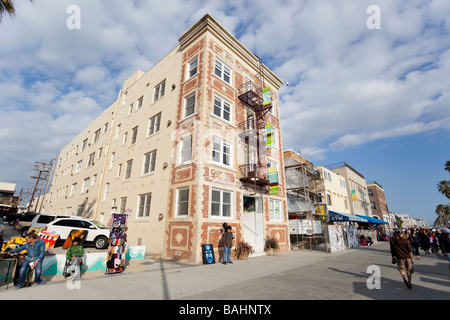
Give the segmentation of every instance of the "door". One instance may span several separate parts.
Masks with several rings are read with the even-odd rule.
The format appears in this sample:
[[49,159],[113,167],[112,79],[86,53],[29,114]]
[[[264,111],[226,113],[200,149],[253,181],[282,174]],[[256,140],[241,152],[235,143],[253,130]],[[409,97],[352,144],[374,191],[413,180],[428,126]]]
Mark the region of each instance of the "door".
[[264,234],[263,217],[262,198],[248,197],[244,196],[243,202],[244,208],[243,212],[244,232],[244,241],[248,242],[252,246],[254,251],[253,256],[264,255]]

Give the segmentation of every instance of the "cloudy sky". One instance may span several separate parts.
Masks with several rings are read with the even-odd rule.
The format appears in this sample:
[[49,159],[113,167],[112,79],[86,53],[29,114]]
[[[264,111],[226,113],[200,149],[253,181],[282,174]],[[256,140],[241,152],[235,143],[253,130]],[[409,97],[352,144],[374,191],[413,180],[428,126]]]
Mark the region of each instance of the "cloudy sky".
[[[279,90],[284,148],[299,151],[316,165],[325,165],[345,161],[369,179],[379,182],[385,190],[390,211],[410,214],[414,218],[426,218],[429,223],[434,222],[436,205],[448,202],[435,188],[438,181],[450,178],[444,170],[444,163],[450,159],[450,1],[446,0],[329,0],[313,1],[209,0],[169,1],[139,0],[130,1],[108,0],[36,0],[32,2],[16,0],[17,12],[15,17],[4,16],[0,26],[0,181],[15,183],[17,192],[26,187],[32,188],[35,181],[30,178],[35,161],[50,162],[60,150],[66,144],[115,100],[124,80],[137,69],[148,70],[178,44],[178,38],[206,13],[210,14],[255,54],[282,79],[290,83]],[[73,27],[73,4],[80,9],[79,28],[69,29],[67,23]]]

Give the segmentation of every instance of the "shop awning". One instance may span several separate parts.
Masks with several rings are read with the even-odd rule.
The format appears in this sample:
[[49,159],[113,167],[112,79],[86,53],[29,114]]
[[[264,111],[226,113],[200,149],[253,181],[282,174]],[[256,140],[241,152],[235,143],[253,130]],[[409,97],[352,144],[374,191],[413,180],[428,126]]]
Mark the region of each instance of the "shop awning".
[[346,213],[341,213],[329,210],[329,217],[330,221],[345,221],[364,222],[368,223],[367,217],[361,217],[354,215]]
[[389,223],[379,219],[372,217],[357,215],[357,216],[368,220],[369,223],[380,224],[389,224]]

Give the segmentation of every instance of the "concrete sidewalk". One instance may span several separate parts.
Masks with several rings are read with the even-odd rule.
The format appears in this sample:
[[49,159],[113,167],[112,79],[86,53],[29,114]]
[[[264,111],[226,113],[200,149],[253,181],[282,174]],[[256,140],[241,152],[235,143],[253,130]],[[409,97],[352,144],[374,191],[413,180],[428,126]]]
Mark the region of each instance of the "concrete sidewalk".
[[[109,299],[168,300],[182,299],[197,300],[304,300],[312,299],[321,300],[369,300],[450,299],[450,271],[445,257],[425,256],[415,264],[416,272],[413,277],[414,288],[410,290],[405,287],[395,266],[390,263],[389,243],[382,242],[372,246],[342,251],[330,254],[316,251],[301,251],[281,253],[274,256],[264,256],[243,260],[237,260],[232,264],[192,265],[172,260],[149,259],[139,260],[131,260],[124,273],[113,275],[105,275],[103,271],[84,272],[79,289],[69,286],[61,275],[50,277],[45,285],[37,285],[19,290],[0,288],[0,300],[38,299],[79,299],[90,300]],[[379,267],[381,278],[381,286],[380,290],[367,288],[367,280],[371,275],[367,268],[374,265]]]

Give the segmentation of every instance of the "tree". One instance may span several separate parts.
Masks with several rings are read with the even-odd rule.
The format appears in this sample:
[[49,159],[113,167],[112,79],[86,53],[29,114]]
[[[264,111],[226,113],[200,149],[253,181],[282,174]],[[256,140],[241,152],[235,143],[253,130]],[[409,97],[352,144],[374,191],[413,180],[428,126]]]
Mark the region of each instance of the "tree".
[[[12,0],[0,0],[0,23],[2,20],[2,18],[5,13],[9,14],[10,16],[14,16],[15,14],[15,8],[14,4]],[[29,0],[31,1],[33,0]]]
[[[434,223],[435,226],[448,226],[450,223],[450,204],[447,205],[439,204],[436,208],[435,212],[438,216]],[[439,192],[449,199],[450,199],[450,180],[442,180],[437,184],[437,188]],[[449,172],[450,172],[450,161],[445,162],[445,167],[444,169]]]

